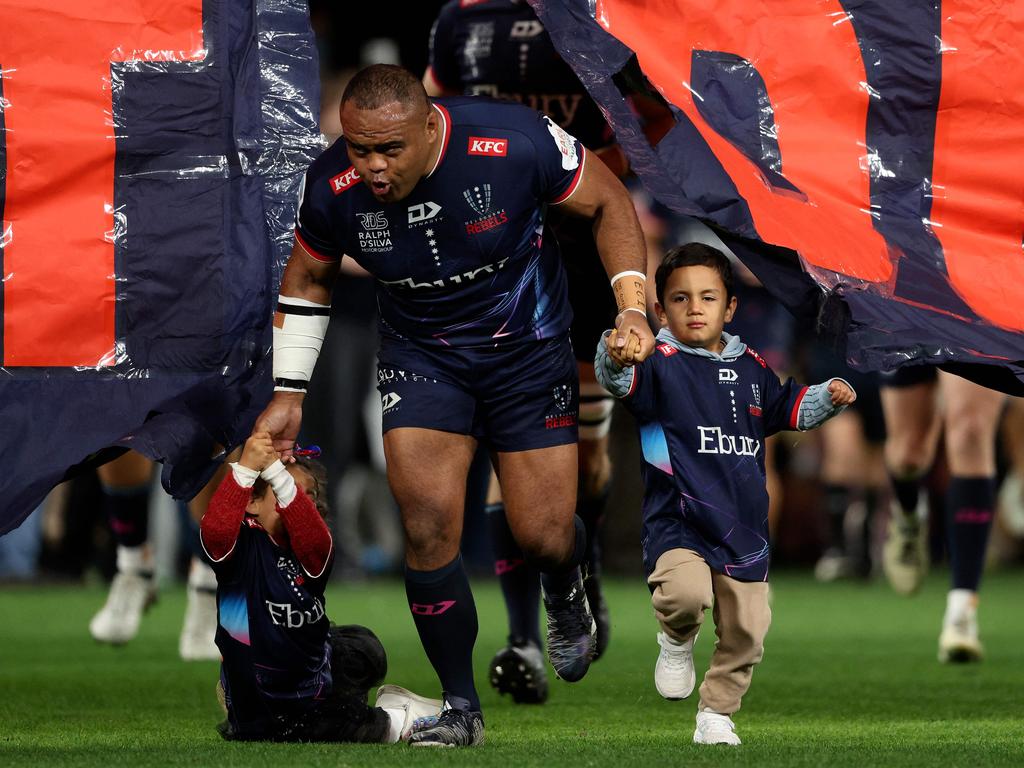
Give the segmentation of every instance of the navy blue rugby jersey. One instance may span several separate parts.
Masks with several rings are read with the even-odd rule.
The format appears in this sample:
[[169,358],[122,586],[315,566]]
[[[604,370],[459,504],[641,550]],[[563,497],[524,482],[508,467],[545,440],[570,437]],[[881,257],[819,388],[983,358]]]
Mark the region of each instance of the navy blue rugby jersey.
[[619,397],[636,418],[643,455],[642,472],[645,488],[643,507],[643,547],[645,568],[651,573],[660,555],[673,548],[686,548],[700,553],[712,569],[745,582],[766,580],[769,566],[768,507],[764,461],[764,438],[779,431],[797,429],[799,406],[807,389],[790,379],[784,385],[759,355],[734,336],[723,334],[728,343],[721,355],[685,348],[666,330],[661,331],[654,354],[640,364],[609,375],[609,359],[601,341],[596,367],[600,382]]
[[556,243],[542,236],[547,206],[567,200],[577,188],[587,159],[582,145],[548,118],[522,105],[459,97],[436,100],[443,146],[437,166],[401,201],[384,204],[361,182],[348,157],[344,138],[340,138],[313,163],[307,172],[297,217],[296,239],[312,257],[331,262],[346,253],[376,278],[381,334],[428,344],[462,347],[491,347],[555,337],[566,332],[571,321],[564,274]]
[[547,115],[591,149],[600,149],[614,142],[614,135],[600,111],[572,69],[559,55],[548,34],[527,2],[512,0],[450,0],[441,10],[432,30],[430,42],[430,67],[434,77],[446,90],[471,95],[518,101]]
[[264,728],[268,717],[290,711],[304,700],[310,703],[329,694],[332,683],[328,637],[329,621],[326,615],[324,592],[333,562],[329,562],[322,573],[314,577],[307,574],[291,550],[277,545],[253,517],[245,516],[235,546],[229,556],[213,565],[218,577],[218,625],[215,641],[223,656],[222,674],[234,727],[243,735]]

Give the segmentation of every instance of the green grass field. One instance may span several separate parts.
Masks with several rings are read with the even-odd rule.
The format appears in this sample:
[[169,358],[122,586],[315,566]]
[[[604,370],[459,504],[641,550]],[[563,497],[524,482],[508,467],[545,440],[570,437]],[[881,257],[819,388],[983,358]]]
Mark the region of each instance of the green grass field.
[[[611,650],[578,685],[554,682],[549,703],[526,709],[497,698],[483,682],[487,663],[504,638],[503,610],[495,583],[484,581],[475,588],[481,623],[476,662],[487,722],[487,745],[481,749],[442,753],[395,746],[225,744],[216,734],[215,663],[183,663],[177,659],[177,639],[184,603],[184,588],[166,590],[146,618],[138,639],[122,649],[99,646],[89,638],[86,623],[105,598],[101,588],[6,588],[0,591],[0,766],[360,766],[464,764],[470,766],[618,766],[734,765],[769,766],[1024,766],[1024,572],[987,576],[981,618],[988,658],[980,665],[953,667],[936,662],[935,647],[944,601],[944,581],[936,574],[917,598],[899,598],[882,585],[817,585],[806,574],[780,574],[774,581],[774,624],[766,642],[767,653],[736,721],[743,747],[695,747],[691,741],[696,701],[666,702],[656,694],[651,676],[658,649],[646,591],[640,581],[615,581],[607,587],[614,625]],[[390,656],[390,680],[425,694],[438,695],[436,682],[417,641],[400,583],[331,588],[327,610],[336,621],[367,623],[381,636]],[[705,669],[713,637],[707,629],[697,644],[698,675]]]

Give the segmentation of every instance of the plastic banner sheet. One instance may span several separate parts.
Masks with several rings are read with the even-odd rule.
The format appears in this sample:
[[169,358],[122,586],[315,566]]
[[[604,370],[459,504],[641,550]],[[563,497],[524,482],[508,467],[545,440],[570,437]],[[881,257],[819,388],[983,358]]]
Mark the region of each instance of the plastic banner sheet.
[[[1016,53],[1024,34],[1024,1],[993,3],[976,0],[894,3],[883,0],[776,0],[772,2],[684,0],[530,0],[558,47],[603,109],[645,186],[663,205],[706,221],[769,288],[799,316],[846,345],[848,360],[859,369],[890,370],[909,364],[934,364],[1016,394],[1024,394],[1024,173],[1024,58]],[[621,94],[639,84],[629,74],[639,65],[641,85],[668,102],[677,123],[653,149]]]
[[224,451],[243,440],[272,391],[269,368],[270,326],[274,296],[290,247],[298,184],[303,170],[320,150],[317,60],[305,0],[50,0],[0,0],[0,376],[0,534],[19,524],[52,486],[75,471],[130,447],[163,463],[162,484],[177,497],[191,497],[210,477]]

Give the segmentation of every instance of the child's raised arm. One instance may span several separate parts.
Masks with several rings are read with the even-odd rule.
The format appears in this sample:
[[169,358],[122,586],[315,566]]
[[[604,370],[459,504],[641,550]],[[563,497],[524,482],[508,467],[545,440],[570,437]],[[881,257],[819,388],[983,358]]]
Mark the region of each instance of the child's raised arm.
[[311,578],[319,578],[325,572],[333,551],[333,540],[325,523],[312,500],[298,485],[289,471],[280,461],[275,461],[260,474],[270,486],[277,500],[277,509],[288,533],[291,548],[302,567]]

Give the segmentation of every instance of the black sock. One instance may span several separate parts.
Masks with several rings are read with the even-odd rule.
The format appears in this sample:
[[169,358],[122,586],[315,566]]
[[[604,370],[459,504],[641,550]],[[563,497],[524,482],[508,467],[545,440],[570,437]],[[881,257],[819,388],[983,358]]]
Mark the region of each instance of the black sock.
[[149,483],[143,485],[124,487],[103,487],[103,504],[115,541],[119,546],[130,547],[138,547],[144,544],[148,537],[148,517]]
[[947,516],[952,588],[977,591],[981,579],[989,534],[994,516],[995,500],[995,484],[993,478],[967,478],[954,476],[950,480],[947,492]]
[[569,560],[556,570],[542,571],[541,582],[545,593],[550,596],[559,596],[568,594],[580,578],[579,566],[585,556],[587,548],[587,537],[586,528],[579,515],[574,515],[574,525],[575,531],[573,552]]
[[472,653],[478,631],[477,611],[460,554],[448,565],[433,571],[418,571],[406,566],[405,573],[406,591],[414,621],[425,652],[440,680],[445,697],[453,707],[479,711],[481,707],[473,679]]
[[537,568],[527,562],[508,525],[503,502],[485,506],[490,528],[495,570],[503,594],[508,616],[510,645],[529,641],[542,648],[539,620],[540,588],[540,574]]
[[845,517],[852,499],[853,491],[849,486],[827,483],[824,488],[824,505],[828,521],[829,539],[828,548],[833,548],[846,552]]
[[915,515],[922,490],[922,484],[923,476],[908,478],[898,478],[890,473],[890,478],[895,498],[900,508],[906,516]]
[[588,576],[598,576],[600,572],[600,529],[610,489],[610,481],[596,494],[592,496],[581,493],[577,505],[576,513],[585,526],[587,538],[585,556],[584,560]]

